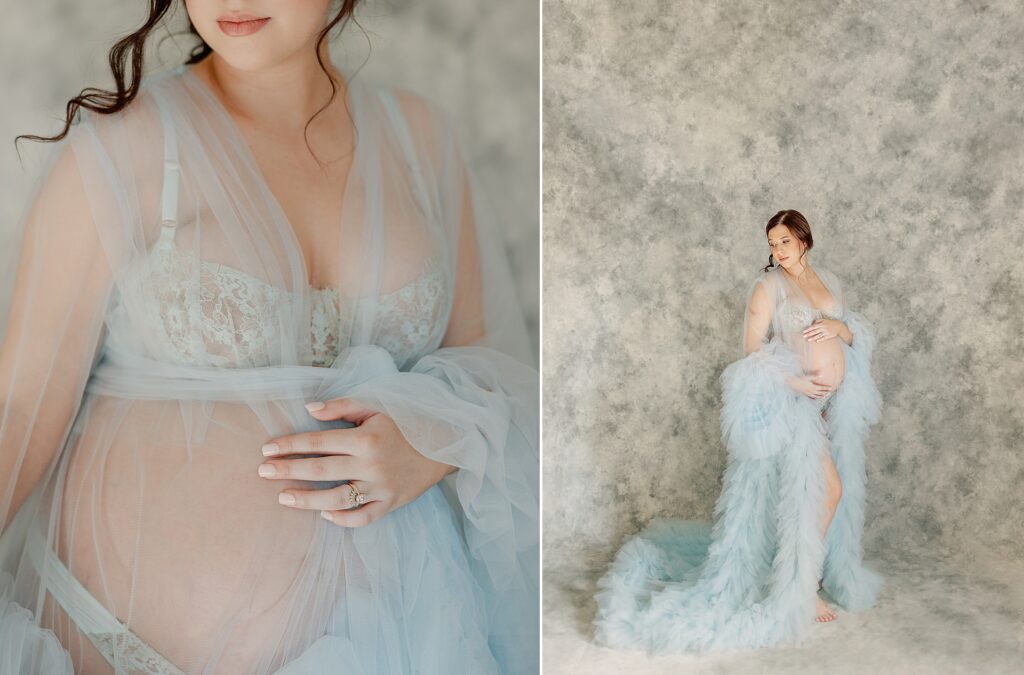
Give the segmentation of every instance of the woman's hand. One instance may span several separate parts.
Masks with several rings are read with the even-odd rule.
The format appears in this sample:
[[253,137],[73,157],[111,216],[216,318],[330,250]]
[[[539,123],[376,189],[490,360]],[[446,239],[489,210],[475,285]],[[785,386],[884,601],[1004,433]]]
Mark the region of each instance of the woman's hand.
[[787,379],[787,384],[796,391],[805,395],[813,399],[821,398],[834,390],[834,387],[817,380],[818,370],[813,372],[799,376],[794,376]]
[[[279,503],[296,508],[320,510],[323,517],[340,526],[357,527],[367,525],[389,512],[413,500],[457,468],[428,458],[409,444],[391,417],[365,408],[353,401],[345,398],[307,404],[310,414],[322,421],[343,419],[355,423],[356,427],[299,433],[274,439],[263,447],[263,454],[273,458],[260,465],[259,474],[263,478],[320,481],[349,481],[366,499],[362,506],[352,503],[353,491],[347,484],[332,488],[306,490],[290,488],[279,493]],[[287,457],[295,454],[316,454],[322,457],[302,458]]]
[[809,341],[814,342],[818,342],[840,336],[841,333],[845,326],[842,322],[834,319],[817,319],[803,331],[803,336]]

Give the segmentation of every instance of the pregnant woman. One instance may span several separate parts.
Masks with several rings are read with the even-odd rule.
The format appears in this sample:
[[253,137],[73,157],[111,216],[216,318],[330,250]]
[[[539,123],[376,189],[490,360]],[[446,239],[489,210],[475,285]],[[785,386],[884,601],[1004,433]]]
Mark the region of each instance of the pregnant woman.
[[854,612],[874,605],[882,579],[861,562],[865,478],[863,443],[868,427],[879,420],[881,399],[869,372],[875,338],[872,328],[863,316],[849,309],[837,276],[811,266],[807,254],[814,245],[809,224],[799,212],[785,209],[771,218],[765,227],[771,257],[748,295],[743,334],[743,358],[729,365],[722,374],[724,404],[720,421],[729,458],[721,494],[714,509],[715,523],[660,519],[625,544],[599,584],[596,637],[609,646],[661,652],[751,648],[800,642],[814,621],[833,621],[835,614],[816,592],[820,589],[843,608]]
[[538,667],[538,381],[499,235],[475,201],[452,121],[427,98],[339,72],[331,64],[325,36],[350,18],[355,1],[255,2],[243,14],[211,0],[185,2],[197,46],[185,65],[143,78],[143,44],[174,3],[153,1],[147,22],[110,52],[117,91],[86,90],[75,99],[25,215],[8,320],[0,354],[0,674],[361,673],[535,673]]

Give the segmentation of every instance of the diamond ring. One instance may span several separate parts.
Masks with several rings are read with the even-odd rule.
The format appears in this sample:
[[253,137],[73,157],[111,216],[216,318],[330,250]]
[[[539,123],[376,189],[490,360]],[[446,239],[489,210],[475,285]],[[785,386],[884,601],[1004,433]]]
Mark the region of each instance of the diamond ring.
[[347,487],[349,488],[348,503],[350,508],[363,505],[367,500],[367,496],[358,490],[352,482],[348,482]]

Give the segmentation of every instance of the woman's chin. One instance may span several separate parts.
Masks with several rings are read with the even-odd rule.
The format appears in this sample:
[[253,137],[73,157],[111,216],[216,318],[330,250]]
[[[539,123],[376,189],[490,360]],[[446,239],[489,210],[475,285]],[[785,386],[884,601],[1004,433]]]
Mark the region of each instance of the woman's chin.
[[[210,46],[217,52],[219,59],[228,65],[233,70],[250,73],[269,70],[283,61],[283,57],[276,48],[272,49],[264,43],[259,45],[252,43],[248,44],[232,43],[219,43]],[[237,39],[222,37],[221,41]]]

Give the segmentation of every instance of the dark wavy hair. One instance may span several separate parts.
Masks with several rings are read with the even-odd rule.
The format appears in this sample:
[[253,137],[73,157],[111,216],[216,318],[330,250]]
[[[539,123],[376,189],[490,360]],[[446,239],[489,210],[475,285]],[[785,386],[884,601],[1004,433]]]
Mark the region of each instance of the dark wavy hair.
[[[768,220],[765,229],[766,236],[771,229],[779,225],[785,225],[795,237],[806,245],[805,253],[813,247],[813,239],[809,223],[805,217],[797,210],[780,210]],[[766,272],[776,265],[772,254],[769,254],[769,264],[762,270]]]
[[[149,0],[150,9],[148,18],[138,30],[115,43],[108,54],[108,60],[115,82],[115,92],[89,87],[84,89],[67,103],[63,130],[53,136],[19,135],[14,140],[16,150],[18,141],[23,138],[43,142],[55,142],[65,138],[81,107],[102,114],[113,114],[123,109],[136,97],[140,88],[143,74],[145,44],[151,33],[158,25],[176,0]],[[335,0],[340,4],[337,12],[318,35],[315,48],[318,63],[330,81],[332,92],[330,99],[308,120],[304,129],[304,137],[311,121],[331,104],[337,93],[337,87],[321,58],[320,49],[331,30],[340,25],[339,32],[351,21],[359,25],[352,14],[360,0]],[[199,44],[192,48],[186,64],[194,64],[203,60],[213,51],[197,31],[189,18],[189,33],[199,40]]]

